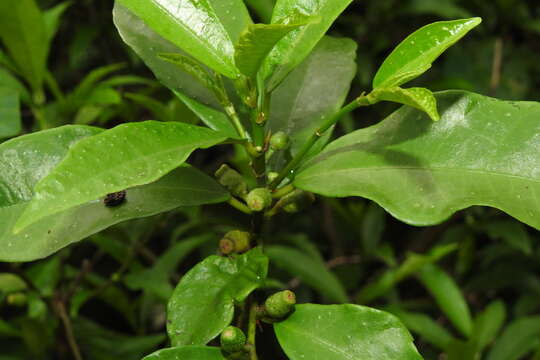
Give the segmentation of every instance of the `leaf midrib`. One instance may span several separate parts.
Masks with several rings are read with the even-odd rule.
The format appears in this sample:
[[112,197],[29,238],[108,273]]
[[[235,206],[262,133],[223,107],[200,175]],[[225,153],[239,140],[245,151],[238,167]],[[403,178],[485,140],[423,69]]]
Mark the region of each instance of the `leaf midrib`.
[[[85,178],[88,179],[77,184],[91,184],[98,175],[104,175],[117,172],[120,170],[127,168],[131,168],[131,164],[144,160],[155,158],[156,156],[169,154],[170,153],[186,151],[185,149],[193,148],[193,151],[198,148],[203,148],[208,145],[209,140],[198,146],[193,144],[185,145],[162,151],[158,151],[138,157],[133,158],[124,162],[113,168],[105,169],[99,172],[94,172],[95,176]],[[156,180],[160,178],[163,175],[156,176],[155,173],[143,182],[139,181],[134,181],[129,187],[144,185]],[[178,161],[178,166],[183,164],[189,155],[189,150],[182,156],[183,160]],[[67,197],[71,197],[76,190],[72,190],[63,193],[65,198],[67,193]],[[40,192],[41,188],[38,183],[36,187],[36,194]],[[132,149],[138,149],[135,145]],[[124,189],[117,188],[117,190],[122,190]],[[68,156],[64,159],[67,160]]]

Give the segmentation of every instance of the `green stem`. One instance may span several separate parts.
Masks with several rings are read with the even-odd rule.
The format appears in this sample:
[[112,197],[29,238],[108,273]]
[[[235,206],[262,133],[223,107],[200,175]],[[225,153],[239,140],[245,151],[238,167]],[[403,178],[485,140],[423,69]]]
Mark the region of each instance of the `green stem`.
[[232,103],[228,102],[230,103],[224,105],[225,111],[229,118],[231,119],[232,123],[240,137],[243,139],[247,138],[246,132],[236,111]]
[[256,335],[258,304],[254,302],[250,307],[249,317],[248,330],[248,342],[250,345],[250,360],[258,360],[256,349]]
[[214,92],[219,101],[223,107],[227,115],[231,121],[237,132],[242,139],[247,139],[247,135],[246,131],[243,126],[234,106],[230,100],[228,96],[224,85],[223,80],[219,74],[216,74],[215,78],[218,84],[219,88],[216,88]]
[[233,197],[232,197],[228,200],[228,204],[240,211],[244,213],[249,215],[252,214],[252,211],[243,203],[237,199]]
[[272,182],[270,183],[269,188],[274,189],[289,175],[294,171],[318,139],[323,136],[326,131],[334,125],[346,114],[361,106],[369,105],[365,95],[363,94],[345,106],[333,116],[327,119],[325,123],[315,131],[300,150]]
[[272,197],[275,198],[280,198],[290,193],[295,190],[295,188],[291,183],[280,188],[273,192]]

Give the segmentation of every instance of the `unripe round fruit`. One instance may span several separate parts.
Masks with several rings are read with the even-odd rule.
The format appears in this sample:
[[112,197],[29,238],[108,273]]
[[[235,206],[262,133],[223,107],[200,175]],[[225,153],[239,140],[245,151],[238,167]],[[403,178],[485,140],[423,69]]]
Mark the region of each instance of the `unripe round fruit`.
[[265,302],[265,308],[266,314],[270,317],[280,319],[284,318],[292,312],[296,303],[296,298],[295,293],[289,290],[285,290],[274,294],[269,297]]
[[234,253],[241,253],[249,250],[250,246],[251,234],[247,232],[238,230],[233,230],[226,233],[219,243],[220,250],[222,254],[227,255]]
[[242,175],[235,170],[231,168],[228,165],[224,164],[214,173],[218,181],[218,182],[226,188],[234,195],[242,198],[246,196],[248,192],[248,186],[244,179]]
[[257,212],[262,211],[271,205],[272,199],[271,193],[268,189],[264,188],[256,188],[249,192],[246,198],[246,202],[250,210]]
[[227,353],[233,353],[238,352],[243,350],[246,343],[246,337],[242,330],[234,326],[229,326],[222,332],[220,338],[221,349]]
[[289,136],[285,133],[281,131],[276,133],[270,138],[270,145],[271,149],[276,150],[282,150],[286,149],[289,145]]

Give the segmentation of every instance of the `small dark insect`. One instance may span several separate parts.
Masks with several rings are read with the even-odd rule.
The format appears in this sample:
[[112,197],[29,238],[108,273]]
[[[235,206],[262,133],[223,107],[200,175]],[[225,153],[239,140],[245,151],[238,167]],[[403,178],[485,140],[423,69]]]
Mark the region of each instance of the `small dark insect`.
[[123,190],[118,192],[112,193],[106,195],[103,201],[104,205],[108,207],[115,207],[121,205],[126,199],[126,192],[127,191]]

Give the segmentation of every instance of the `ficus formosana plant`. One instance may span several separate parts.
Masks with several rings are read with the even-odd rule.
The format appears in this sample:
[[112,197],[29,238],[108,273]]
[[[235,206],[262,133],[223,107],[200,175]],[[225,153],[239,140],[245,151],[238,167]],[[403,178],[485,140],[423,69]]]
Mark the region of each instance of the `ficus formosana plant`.
[[[370,88],[359,94],[349,94],[350,84],[356,73],[356,43],[350,39],[327,36],[326,31],[353,0],[277,0],[269,23],[254,24],[242,0],[115,0],[113,15],[119,34],[172,93],[199,117],[203,125],[191,125],[180,120],[129,122],[110,129],[84,125],[60,126],[25,135],[0,143],[0,259],[6,261],[29,261],[42,258],[121,221],[149,216],[184,206],[224,203],[250,219],[251,227],[224,232],[222,239],[215,239],[216,252],[191,268],[178,283],[167,304],[167,328],[170,346],[147,356],[143,359],[269,359],[273,356],[257,350],[258,327],[272,327],[281,346],[290,359],[422,359],[407,328],[392,313],[345,302],[349,300],[342,288],[332,289],[329,301],[335,305],[297,304],[296,294],[289,290],[269,292],[268,266],[270,257],[279,264],[281,248],[272,246],[272,218],[309,209],[317,194],[329,197],[361,196],[373,200],[398,219],[413,225],[434,225],[467,206],[482,205],[497,208],[535,228],[540,228],[540,177],[538,157],[540,121],[540,104],[532,102],[507,102],[464,91],[433,92],[423,87],[406,87],[407,83],[422,75],[443,52],[481,23],[480,17],[432,23],[417,30],[399,44],[379,67]],[[384,280],[360,293],[357,303],[376,299],[388,287],[415,272],[427,288],[450,281],[432,262],[456,248],[450,244],[424,256],[412,256]],[[10,55],[1,58],[28,83],[32,93],[30,104],[39,120],[44,91],[46,49],[26,57],[3,31],[2,40]],[[404,105],[376,125],[331,140],[334,126],[350,112],[385,101]],[[186,162],[193,151],[219,146],[216,151],[226,151],[232,146],[249,165],[246,170],[226,160],[211,177]],[[448,304],[439,296],[440,305],[451,314],[450,321],[467,340],[473,331],[469,314],[458,304]],[[1,110],[13,111],[18,93],[0,88]],[[31,4],[31,0],[1,1],[1,9]],[[15,304],[25,304],[20,288],[8,300]],[[36,7],[33,13],[37,24],[46,24]]]

